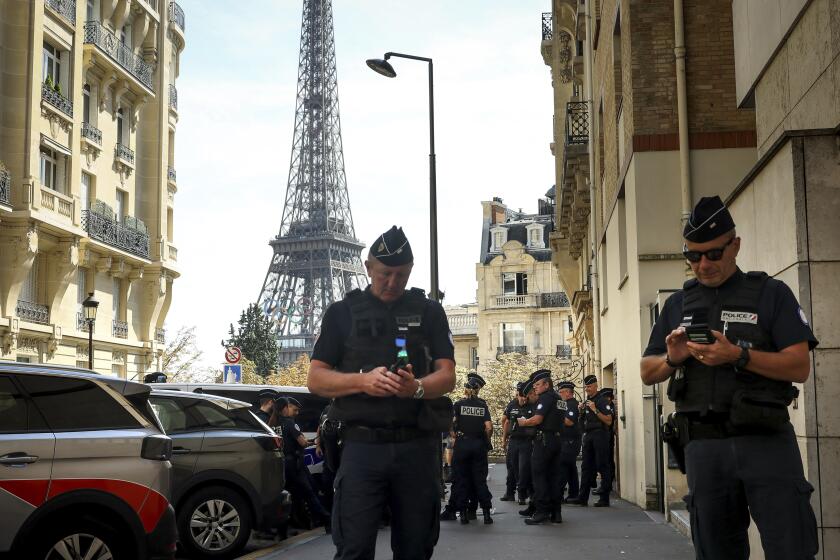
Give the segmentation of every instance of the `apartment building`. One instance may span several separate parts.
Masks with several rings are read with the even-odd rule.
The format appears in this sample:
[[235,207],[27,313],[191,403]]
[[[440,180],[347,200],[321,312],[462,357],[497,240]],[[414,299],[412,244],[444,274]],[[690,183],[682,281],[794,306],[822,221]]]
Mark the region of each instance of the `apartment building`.
[[173,282],[179,276],[174,238],[174,199],[177,189],[175,166],[175,134],[178,120],[177,81],[181,53],[185,45],[185,16],[176,2],[159,0],[1,0],[0,5],[0,179],[0,359],[88,366],[88,327],[82,316],[82,302],[92,293],[100,303],[93,332],[94,370],[134,380],[156,367],[165,341],[164,322],[171,303]]

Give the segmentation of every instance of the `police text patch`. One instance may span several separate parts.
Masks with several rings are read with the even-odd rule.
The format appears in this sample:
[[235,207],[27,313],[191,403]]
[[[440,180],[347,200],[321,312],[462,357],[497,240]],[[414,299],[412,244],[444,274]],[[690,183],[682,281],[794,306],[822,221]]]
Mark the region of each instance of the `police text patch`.
[[757,324],[758,320],[758,313],[734,311],[727,311],[725,310],[721,312],[721,321],[724,322],[740,323]]
[[461,406],[460,411],[461,415],[483,417],[485,413],[484,412],[484,408],[480,407],[466,406]]

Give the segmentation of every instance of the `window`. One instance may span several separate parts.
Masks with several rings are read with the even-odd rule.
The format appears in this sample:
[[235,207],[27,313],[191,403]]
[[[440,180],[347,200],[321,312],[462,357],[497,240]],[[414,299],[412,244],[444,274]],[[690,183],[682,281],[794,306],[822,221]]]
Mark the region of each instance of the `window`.
[[527,226],[526,228],[528,233],[527,236],[528,241],[527,242],[529,248],[545,248],[545,244],[543,236],[544,234],[544,225],[535,223]]
[[627,235],[626,216],[626,205],[622,189],[620,197],[617,201],[617,206],[616,210],[618,221],[618,235],[619,269],[617,277],[618,287],[620,290],[628,277]]
[[574,332],[573,331],[573,320],[571,316],[570,315],[567,319],[567,331],[570,333]]
[[45,42],[43,45],[43,60],[42,81],[47,81],[47,77],[55,84],[60,83],[60,54],[58,50],[50,44]]
[[126,213],[126,203],[127,193],[124,191],[118,189],[116,192],[116,209],[115,207],[116,220],[121,223],[124,221],[124,217]]
[[124,122],[123,109],[119,108],[117,111],[117,143],[120,144],[127,145],[124,139]]
[[502,323],[502,337],[503,347],[511,351],[512,347],[525,347],[525,333],[523,325],[520,323]]
[[[175,399],[167,399],[151,397],[150,402],[152,409],[159,420],[165,432],[170,434],[188,431],[188,422],[187,415]],[[190,430],[195,428],[194,422],[190,422]]]
[[28,429],[28,408],[26,400],[23,396],[16,388],[11,379],[7,377],[0,377],[0,433],[26,432]]
[[89,84],[84,84],[83,89],[83,123],[90,123],[90,99],[91,89]]
[[503,281],[503,295],[525,295],[528,293],[527,286],[527,273],[503,273],[502,283]]
[[86,172],[82,172],[81,175],[80,198],[81,200],[83,210],[88,210],[90,206],[91,192],[92,176]]
[[36,255],[33,261],[32,265],[26,277],[23,282],[19,296],[19,301],[22,301],[30,303],[38,303],[37,291],[38,279],[38,259]]
[[470,369],[477,369],[478,365],[478,349],[475,347],[470,347]]
[[[48,426],[55,431],[107,430],[139,427],[138,421],[117,401],[102,389],[91,381],[79,379],[39,376],[24,376],[20,380],[45,419]],[[79,414],[83,409],[85,414]]]
[[87,0],[86,9],[86,21],[96,21],[95,12],[95,4],[94,0]]
[[31,363],[31,358],[24,356],[18,356],[15,361],[19,363]]
[[498,252],[502,250],[502,246],[507,242],[507,229],[503,227],[497,227],[491,229],[491,236],[492,241],[491,248],[491,252]]
[[114,278],[113,283],[113,295],[112,299],[113,305],[112,304],[113,318],[116,320],[121,320],[122,314],[122,279]]
[[120,37],[121,43],[129,48],[132,48],[131,39],[131,23],[126,23],[123,27],[120,33]]
[[77,274],[77,301],[79,308],[79,313],[83,313],[83,307],[82,305],[87,296],[86,268],[79,267]]
[[126,378],[125,377],[124,370],[124,365],[112,364],[112,376],[122,379]]
[[53,190],[57,190],[57,155],[54,151],[42,146],[40,149],[40,181],[42,185]]
[[541,239],[541,231],[535,228],[530,230],[530,234],[529,243],[532,245],[536,245],[540,243]]
[[600,291],[601,313],[605,312],[608,307],[608,293],[610,285],[608,279],[608,271],[607,267],[608,261],[607,244],[605,240],[600,247],[600,281],[599,285]]

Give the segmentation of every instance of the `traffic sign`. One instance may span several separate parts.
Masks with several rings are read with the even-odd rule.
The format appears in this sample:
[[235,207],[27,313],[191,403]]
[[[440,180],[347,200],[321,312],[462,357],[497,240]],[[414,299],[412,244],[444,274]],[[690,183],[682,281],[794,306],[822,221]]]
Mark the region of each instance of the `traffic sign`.
[[225,383],[242,383],[242,366],[239,364],[224,364],[224,374],[223,378]]
[[226,348],[225,354],[225,359],[228,364],[238,364],[242,357],[242,350],[238,347],[233,346]]

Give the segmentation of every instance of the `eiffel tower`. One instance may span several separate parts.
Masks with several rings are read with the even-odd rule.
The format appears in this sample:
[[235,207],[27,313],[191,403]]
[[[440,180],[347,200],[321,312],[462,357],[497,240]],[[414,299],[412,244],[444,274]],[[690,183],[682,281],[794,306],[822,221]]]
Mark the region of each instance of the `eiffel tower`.
[[362,245],[355,236],[345,174],[340,124],[332,5],[332,0],[304,0],[301,33],[294,136],[284,209],[279,234],[269,243],[273,249],[273,256],[258,301],[262,309],[277,325],[281,364],[288,364],[304,354],[311,354],[326,307],[353,289],[367,286],[367,278],[361,260]]

